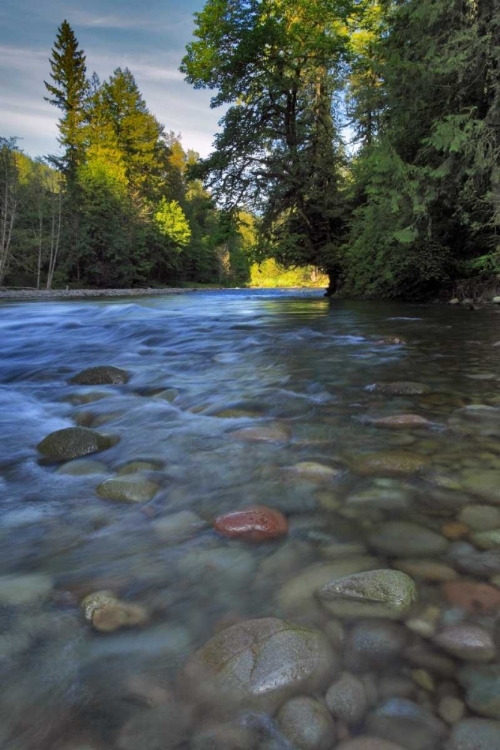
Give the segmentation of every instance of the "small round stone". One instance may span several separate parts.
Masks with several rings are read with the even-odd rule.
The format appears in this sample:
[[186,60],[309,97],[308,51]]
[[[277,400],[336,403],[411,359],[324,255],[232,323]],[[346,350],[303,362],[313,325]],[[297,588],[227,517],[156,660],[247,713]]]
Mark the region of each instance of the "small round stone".
[[334,716],[344,721],[348,724],[355,724],[359,723],[367,711],[368,705],[366,693],[363,682],[355,676],[345,671],[339,678],[327,691],[325,700],[329,709]]
[[277,722],[280,730],[293,747],[299,750],[330,750],[335,740],[335,724],[331,715],[324,704],[312,698],[304,696],[299,696],[288,701],[280,710],[277,716]]

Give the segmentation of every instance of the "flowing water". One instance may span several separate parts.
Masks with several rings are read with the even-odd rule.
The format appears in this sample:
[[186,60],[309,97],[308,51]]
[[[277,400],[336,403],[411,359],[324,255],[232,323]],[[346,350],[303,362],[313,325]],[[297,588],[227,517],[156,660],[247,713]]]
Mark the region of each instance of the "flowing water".
[[[237,291],[83,302],[5,303],[0,306],[0,629],[0,747],[12,750],[78,749],[165,750],[172,748],[332,748],[357,735],[383,737],[411,750],[489,748],[500,748],[499,724],[480,724],[494,739],[478,746],[453,738],[467,716],[500,719],[500,669],[496,652],[500,587],[500,350],[500,318],[496,309],[475,311],[448,307],[326,301],[318,293]],[[353,717],[329,700],[336,724],[327,740],[296,745],[286,719],[274,720],[270,710],[233,719],[234,738],[214,715],[193,710],[184,729],[170,732],[168,707],[190,703],[178,685],[186,659],[218,632],[244,619],[280,617],[324,631],[362,695]],[[328,581],[325,566],[347,572],[394,567],[409,573],[417,584],[419,601],[399,619],[334,616],[319,604],[315,590]],[[256,504],[270,506],[288,517],[287,536],[261,544],[219,535],[212,527],[215,516]],[[110,449],[69,463],[44,461],[35,446],[49,433],[76,424],[114,436]],[[86,621],[79,604],[86,595],[103,590],[142,609],[144,623],[103,633]],[[136,503],[102,498],[96,488],[116,476],[148,485],[150,498]],[[77,372],[96,365],[114,365],[132,376],[125,385],[83,386],[68,382]],[[389,429],[375,420],[408,412],[426,419]],[[397,381],[421,384],[405,395],[372,385]]]

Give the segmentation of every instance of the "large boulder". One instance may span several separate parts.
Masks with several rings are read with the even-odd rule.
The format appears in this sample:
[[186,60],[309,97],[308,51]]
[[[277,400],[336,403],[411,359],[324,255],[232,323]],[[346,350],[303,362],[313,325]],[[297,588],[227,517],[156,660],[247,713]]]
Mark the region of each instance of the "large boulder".
[[383,569],[364,572],[347,576],[338,580],[327,583],[318,591],[318,595],[325,607],[335,616],[354,618],[359,617],[372,617],[392,619],[397,619],[403,616],[417,599],[417,590],[414,582],[407,574],[391,569]]
[[116,440],[109,436],[102,434],[90,429],[79,427],[71,427],[58,430],[50,434],[37,445],[37,450],[44,456],[49,459],[56,461],[64,461],[99,452],[106,450],[114,445]]
[[83,370],[70,379],[70,383],[82,385],[118,385],[127,383],[130,377],[127,372],[119,368],[112,366],[96,366]]
[[188,660],[181,677],[181,684],[189,697],[219,713],[226,713],[243,708],[272,713],[288,698],[321,689],[331,682],[338,670],[338,660],[325,636],[319,632],[275,618],[264,618],[241,622],[224,630],[212,638]]

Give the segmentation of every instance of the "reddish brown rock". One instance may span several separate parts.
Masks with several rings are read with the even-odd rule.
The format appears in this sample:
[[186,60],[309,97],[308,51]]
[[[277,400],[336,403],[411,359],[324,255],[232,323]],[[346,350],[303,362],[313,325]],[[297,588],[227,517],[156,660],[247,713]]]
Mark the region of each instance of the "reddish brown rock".
[[479,614],[491,612],[500,607],[500,590],[492,585],[470,581],[459,580],[457,581],[449,581],[443,584],[442,589],[444,596],[449,603],[468,612]]
[[288,531],[288,521],[282,513],[274,509],[263,506],[256,506],[231,512],[217,517],[214,522],[214,527],[219,533],[232,538],[239,538],[256,542],[272,540],[286,535]]

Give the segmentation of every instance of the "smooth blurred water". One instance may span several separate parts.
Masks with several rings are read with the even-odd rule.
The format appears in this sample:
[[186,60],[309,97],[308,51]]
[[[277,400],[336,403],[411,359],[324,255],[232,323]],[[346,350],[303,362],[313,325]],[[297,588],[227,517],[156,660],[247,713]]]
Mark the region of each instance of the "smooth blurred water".
[[[50,594],[17,606],[0,600],[0,674],[11,689],[0,700],[0,746],[21,750],[55,746],[54,734],[76,749],[81,734],[112,749],[116,730],[145,698],[130,695],[132,677],[172,691],[177,670],[187,655],[211,637],[219,624],[240,618],[282,614],[279,603],[280,586],[311,564],[329,559],[332,546],[341,543],[365,544],[370,528],[388,519],[410,519],[438,531],[446,520],[454,520],[466,499],[458,492],[456,505],[430,477],[445,475],[450,482],[466,471],[500,471],[500,457],[490,433],[465,434],[447,425],[455,410],[470,404],[500,406],[500,318],[496,309],[477,311],[433,305],[327,301],[316,291],[298,292],[241,290],[107,301],[0,304],[0,576],[40,573],[50,577]],[[74,477],[40,461],[35,445],[49,433],[78,423],[120,438],[114,447],[92,458],[102,463],[101,473]],[[280,508],[290,520],[290,539],[259,546],[219,538],[210,526],[215,515],[254,503]],[[79,601],[86,593],[109,588],[124,599],[143,604],[151,614],[148,627],[106,635],[93,633],[79,611]],[[95,492],[98,484],[138,458],[154,463],[157,469],[146,474],[161,487],[151,502],[135,505],[102,500]],[[353,467],[359,454],[387,449],[407,450],[429,459],[425,477],[363,477]],[[132,375],[126,386],[72,386],[68,379],[87,367],[107,364],[123,368]],[[185,509],[195,512],[205,524],[188,538],[166,540],[158,521]],[[386,397],[366,389],[372,383],[405,380],[422,382],[431,388],[430,395]],[[271,425],[290,430],[289,442],[244,442],[231,437],[235,429]],[[393,431],[375,428],[372,419],[404,412],[418,413],[432,422],[431,427]],[[292,467],[308,460],[339,470],[333,480],[299,474]],[[365,490],[385,490],[397,499],[371,503],[348,501]],[[439,587],[423,584],[423,598],[439,602]],[[97,401],[79,402],[94,391],[105,395]],[[396,336],[406,343],[387,342]]]

